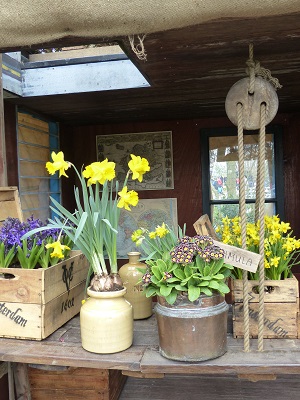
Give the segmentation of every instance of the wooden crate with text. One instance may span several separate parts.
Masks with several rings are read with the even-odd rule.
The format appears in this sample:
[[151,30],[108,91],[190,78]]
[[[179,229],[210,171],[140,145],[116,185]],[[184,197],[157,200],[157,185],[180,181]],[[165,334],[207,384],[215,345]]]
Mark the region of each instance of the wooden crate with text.
[[[299,293],[298,280],[294,277],[283,280],[265,280],[264,310],[264,338],[298,338],[299,312]],[[243,280],[232,280],[233,319],[233,336],[237,338],[242,338],[244,334],[243,319],[244,321],[243,310]],[[250,337],[254,338],[258,337],[259,294],[258,290],[259,282],[249,280],[249,319]]]
[[88,273],[89,265],[84,255],[79,251],[72,251],[69,258],[53,266],[46,269],[41,268],[30,270],[18,268],[0,268],[0,337],[41,340],[48,336],[78,313],[80,309],[84,295],[86,278]]

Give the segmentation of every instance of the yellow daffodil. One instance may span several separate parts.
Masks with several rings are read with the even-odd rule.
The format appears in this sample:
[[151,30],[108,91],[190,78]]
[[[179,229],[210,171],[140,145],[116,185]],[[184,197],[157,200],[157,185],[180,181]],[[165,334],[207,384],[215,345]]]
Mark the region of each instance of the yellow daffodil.
[[270,264],[271,266],[278,267],[280,259],[280,257],[273,257],[272,259],[271,257]]
[[45,249],[53,248],[53,252],[51,253],[51,257],[56,257],[61,259],[65,258],[64,257],[63,251],[65,250],[69,250],[71,249],[67,246],[62,244],[61,243],[58,239],[58,241],[51,243],[50,243],[45,246],[47,248]]
[[142,229],[138,229],[132,233],[131,238],[133,242],[137,242],[140,238],[143,233]]
[[158,234],[154,231],[148,233],[150,234],[148,235],[150,239],[155,239],[157,235]]
[[88,178],[88,187],[92,184],[96,184],[98,181],[102,186],[105,182],[106,181],[110,181],[115,178],[116,174],[115,173],[115,163],[113,162],[109,162],[106,158],[104,161],[100,162],[95,162],[87,166],[86,167],[82,174],[87,180]]
[[124,208],[129,211],[131,211],[129,205],[134,206],[136,206],[138,203],[138,193],[133,190],[129,191],[127,191],[127,186],[126,186],[117,194],[121,197],[120,198],[117,205],[118,208]]
[[169,233],[169,231],[166,227],[165,223],[163,222],[161,226],[157,226],[157,227],[155,231],[158,237],[162,238]]
[[146,172],[150,171],[150,167],[148,162],[147,159],[131,154],[131,159],[128,164],[129,167],[132,172],[132,178],[133,180],[138,179],[139,182],[142,182],[143,178],[143,176]]
[[63,175],[67,177],[68,177],[65,172],[70,166],[70,163],[66,162],[64,159],[64,155],[62,151],[58,152],[57,154],[53,151],[51,155],[53,162],[47,162],[46,164],[46,168],[48,172],[50,175],[54,175],[58,170],[59,172],[59,178]]
[[[292,235],[291,227],[289,223],[282,222],[278,216],[269,216],[265,215],[264,258],[265,273],[266,279],[273,279],[275,280],[284,279],[290,276],[292,266],[299,264],[300,256],[300,241],[290,235]],[[222,224],[217,229],[223,242],[237,247],[241,247],[241,233],[239,232],[240,222],[240,217],[230,219],[226,217],[222,219]],[[260,232],[260,219],[255,223],[247,223],[246,228],[246,241],[247,249],[257,253],[259,252]],[[257,279],[257,274],[254,274],[250,279]],[[234,273],[241,279],[239,271]]]

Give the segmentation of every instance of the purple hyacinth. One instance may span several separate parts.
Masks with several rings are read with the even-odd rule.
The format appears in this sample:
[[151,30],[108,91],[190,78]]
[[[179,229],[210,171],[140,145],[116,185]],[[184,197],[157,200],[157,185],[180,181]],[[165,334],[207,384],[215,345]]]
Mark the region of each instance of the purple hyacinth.
[[[32,230],[41,227],[48,225],[44,223],[39,219],[34,219],[32,216],[22,223],[19,219],[10,217],[5,220],[0,230],[0,241],[4,243],[7,252],[14,246],[18,246],[22,247],[22,241],[21,239],[23,235]],[[50,237],[55,241],[59,234],[59,229],[47,229],[47,230],[36,233],[27,238],[27,244],[29,250],[31,248],[35,239],[37,245],[41,245],[44,240]]]

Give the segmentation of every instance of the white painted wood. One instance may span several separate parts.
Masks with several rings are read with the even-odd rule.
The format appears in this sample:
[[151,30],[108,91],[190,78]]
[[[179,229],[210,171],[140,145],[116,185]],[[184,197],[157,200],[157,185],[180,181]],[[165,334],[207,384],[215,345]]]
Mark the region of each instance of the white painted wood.
[[100,62],[81,64],[57,66],[41,68],[27,69],[23,70],[22,79],[23,97],[32,96],[87,92],[111,90],[145,87],[151,86],[130,60],[113,60],[115,61]]
[[259,262],[261,258],[261,255],[239,248],[222,243],[214,240],[214,244],[221,248],[225,251],[224,260],[227,263],[244,270],[252,272],[256,272]]
[[2,63],[3,85],[3,89],[7,91],[4,97],[15,97],[12,95],[22,95],[21,79],[22,75],[21,69],[21,65],[16,55],[19,53],[6,53],[2,55]]

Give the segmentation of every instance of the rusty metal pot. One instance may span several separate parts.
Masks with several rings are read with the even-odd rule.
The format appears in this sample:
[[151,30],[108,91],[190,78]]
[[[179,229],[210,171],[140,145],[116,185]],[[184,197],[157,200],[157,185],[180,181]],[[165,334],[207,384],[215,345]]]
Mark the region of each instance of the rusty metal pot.
[[201,295],[196,301],[190,302],[186,295],[178,296],[176,302],[172,305],[168,304],[163,297],[158,297],[158,301],[155,307],[155,311],[158,325],[159,339],[159,350],[161,355],[169,359],[191,362],[202,361],[219,357],[227,351],[227,322],[228,306],[223,296],[219,294],[214,294],[211,296]]

